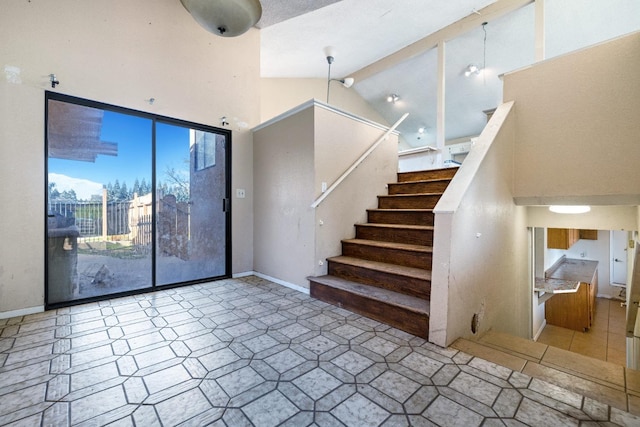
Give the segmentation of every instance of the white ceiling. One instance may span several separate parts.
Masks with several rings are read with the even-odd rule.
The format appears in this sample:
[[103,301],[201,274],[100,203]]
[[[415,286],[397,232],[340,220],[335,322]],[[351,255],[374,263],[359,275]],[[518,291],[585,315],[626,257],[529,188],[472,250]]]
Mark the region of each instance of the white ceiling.
[[[261,0],[264,14],[257,26],[261,29],[261,77],[308,78],[326,78],[327,64],[323,49],[327,46],[335,47],[335,61],[332,65],[332,77],[346,77],[383,58],[435,32],[479,11],[498,0]],[[485,34],[481,25],[446,44],[446,112],[445,135],[447,140],[478,134],[486,122],[484,110],[495,108],[502,100],[502,84],[498,75],[534,63],[534,5],[530,4],[502,18],[489,21],[486,27],[486,48],[483,40]],[[406,146],[435,145],[437,57],[434,51],[428,51],[355,83],[353,88],[391,124],[406,111],[411,115],[399,128]],[[547,57],[554,56],[633,31],[640,30],[640,0],[545,0]],[[485,72],[478,76],[464,77],[464,68],[470,63],[486,66]],[[394,105],[384,101],[389,93],[397,93],[402,99]],[[427,133],[418,139],[418,127],[426,127]]]

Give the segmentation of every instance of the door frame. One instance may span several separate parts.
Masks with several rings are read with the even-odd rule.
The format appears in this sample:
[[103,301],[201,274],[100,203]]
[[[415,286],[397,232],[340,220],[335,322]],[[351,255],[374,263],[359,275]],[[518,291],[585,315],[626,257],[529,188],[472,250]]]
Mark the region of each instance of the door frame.
[[[230,129],[222,128],[142,111],[97,101],[45,90],[44,103],[44,238],[44,294],[45,310],[76,305],[159,290],[231,278],[232,258],[232,205],[231,201],[232,151],[232,133]],[[225,150],[225,178],[224,189],[225,197],[223,203],[225,218],[225,259],[224,274],[219,276],[158,286],[156,284],[156,221],[156,212],[153,208],[151,258],[152,266],[151,277],[151,287],[61,302],[49,303],[48,298],[49,253],[47,236],[48,230],[48,221],[46,209],[48,202],[48,119],[48,110],[49,100],[59,101],[87,107],[100,109],[152,120],[152,184],[152,204],[156,207],[156,175],[155,164],[156,142],[156,123],[161,122],[203,131],[224,135],[226,143]]]

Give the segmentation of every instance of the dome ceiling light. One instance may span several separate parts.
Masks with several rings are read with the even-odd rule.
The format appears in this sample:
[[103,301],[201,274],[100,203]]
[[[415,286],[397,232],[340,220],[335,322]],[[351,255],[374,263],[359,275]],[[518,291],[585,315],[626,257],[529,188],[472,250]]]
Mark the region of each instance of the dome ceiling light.
[[260,20],[262,13],[262,7],[259,0],[180,0],[183,5],[196,21],[204,28],[211,33],[224,37],[233,37],[238,36],[246,32]]

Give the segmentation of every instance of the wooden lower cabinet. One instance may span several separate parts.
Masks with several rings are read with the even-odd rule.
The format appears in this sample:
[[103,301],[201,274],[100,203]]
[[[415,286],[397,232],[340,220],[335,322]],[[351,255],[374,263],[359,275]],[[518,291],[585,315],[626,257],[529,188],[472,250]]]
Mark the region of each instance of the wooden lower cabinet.
[[562,293],[553,295],[545,304],[545,316],[547,324],[553,325],[578,331],[587,331],[591,326],[594,318],[597,290],[597,274],[595,274],[592,283],[581,282],[578,291],[574,293]]

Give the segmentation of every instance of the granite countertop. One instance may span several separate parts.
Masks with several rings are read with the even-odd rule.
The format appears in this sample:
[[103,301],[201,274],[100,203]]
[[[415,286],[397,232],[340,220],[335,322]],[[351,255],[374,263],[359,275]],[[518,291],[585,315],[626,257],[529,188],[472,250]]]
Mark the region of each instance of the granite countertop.
[[545,272],[545,278],[536,278],[534,290],[536,291],[555,294],[558,293],[566,293],[577,292],[581,282],[587,283],[591,283],[599,262],[586,260],[565,258],[564,257],[555,264],[550,269]]
[[553,269],[548,270],[545,274],[546,278],[558,279],[584,282],[590,284],[598,266],[598,261],[594,261],[566,258],[563,262]]
[[574,281],[550,278],[546,279],[540,278],[536,278],[534,290],[536,291],[548,293],[574,293],[578,290],[580,283],[579,281]]

